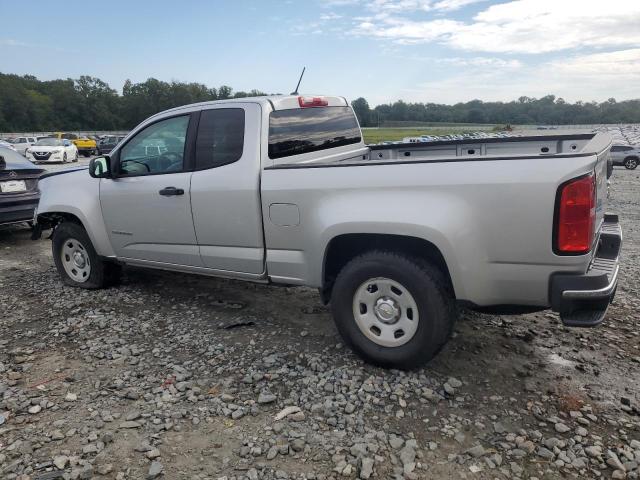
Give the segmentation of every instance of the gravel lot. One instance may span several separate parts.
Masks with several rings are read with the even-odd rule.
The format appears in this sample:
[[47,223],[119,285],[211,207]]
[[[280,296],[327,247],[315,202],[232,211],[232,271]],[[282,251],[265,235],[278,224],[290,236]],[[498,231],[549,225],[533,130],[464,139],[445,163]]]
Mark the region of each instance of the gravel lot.
[[640,448],[640,262],[640,172],[615,169],[610,210],[621,213],[625,238],[621,283],[605,324],[594,330],[563,329],[554,313],[545,312],[520,316],[493,316],[463,311],[452,341],[428,368],[412,372],[387,371],[365,365],[341,344],[328,312],[311,289],[273,287],[169,273],[128,269],[121,287],[100,291],[80,291],[62,285],[52,264],[49,240],[29,241],[29,229],[0,229],[0,447],[0,479],[110,478],[230,479],[366,479],[639,478]]

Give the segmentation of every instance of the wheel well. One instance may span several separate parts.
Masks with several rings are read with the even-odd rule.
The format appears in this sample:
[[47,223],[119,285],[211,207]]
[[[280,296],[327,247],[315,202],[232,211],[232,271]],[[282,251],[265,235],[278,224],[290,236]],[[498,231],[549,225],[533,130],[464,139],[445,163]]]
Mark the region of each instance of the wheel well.
[[639,160],[639,157],[635,155],[631,155],[626,157],[625,156],[624,161],[631,159],[636,160],[636,161]]
[[55,229],[60,223],[65,222],[72,222],[77,224],[83,227],[82,221],[76,216],[70,213],[64,212],[45,212],[47,213],[38,214],[38,224],[42,225],[42,228],[47,229]]
[[332,288],[339,271],[352,259],[368,251],[375,250],[386,250],[404,254],[427,261],[440,270],[447,282],[450,291],[454,296],[454,291],[448,267],[440,250],[432,242],[416,237],[388,234],[345,234],[336,237],[331,240],[326,250],[323,268],[323,286],[320,290],[322,300],[327,304],[330,300]]

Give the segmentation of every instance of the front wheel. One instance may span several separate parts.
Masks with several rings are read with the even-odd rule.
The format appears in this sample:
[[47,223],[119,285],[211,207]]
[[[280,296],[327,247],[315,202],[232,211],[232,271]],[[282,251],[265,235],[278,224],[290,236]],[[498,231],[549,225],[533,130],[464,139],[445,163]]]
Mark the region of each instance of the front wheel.
[[626,169],[633,170],[637,167],[638,163],[638,160],[635,158],[628,158],[626,159],[625,160],[624,165]]
[[102,288],[118,282],[121,266],[103,261],[97,254],[84,228],[74,222],[64,222],[55,228],[52,240],[52,252],[57,271],[66,285],[88,289]]
[[78,162],[78,153],[76,150],[73,160],[74,164],[76,162]]
[[338,275],[332,291],[332,310],[337,329],[347,344],[369,363],[390,368],[411,369],[424,365],[438,353],[450,337],[455,319],[455,305],[447,283],[439,270],[427,262],[388,251],[372,251],[350,261]]
[[66,151],[63,156],[63,163],[67,163],[67,156]]

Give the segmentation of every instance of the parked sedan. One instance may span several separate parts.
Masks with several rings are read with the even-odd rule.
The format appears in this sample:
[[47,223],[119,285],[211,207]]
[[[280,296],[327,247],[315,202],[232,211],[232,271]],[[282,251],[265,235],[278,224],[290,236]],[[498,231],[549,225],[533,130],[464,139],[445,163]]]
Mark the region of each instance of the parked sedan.
[[120,141],[126,137],[120,136],[108,135],[99,140],[97,144],[97,149],[99,155],[109,154],[116,146]]
[[34,215],[34,210],[39,200],[39,193],[37,188],[38,178],[44,169],[38,167],[13,150],[0,146],[0,225],[13,223],[28,222],[32,220]]
[[7,140],[16,148],[14,149],[23,155],[26,155],[26,150],[31,146],[36,143],[37,139],[34,137],[28,137],[22,136],[24,137],[17,137]]
[[620,145],[613,145],[611,148],[611,159],[613,165],[622,166],[630,170],[634,170],[640,162],[640,146]]
[[65,163],[69,161],[78,162],[78,148],[70,140],[53,138],[44,138],[39,140],[32,146],[26,150],[26,155],[27,159],[35,163],[50,162],[60,162]]

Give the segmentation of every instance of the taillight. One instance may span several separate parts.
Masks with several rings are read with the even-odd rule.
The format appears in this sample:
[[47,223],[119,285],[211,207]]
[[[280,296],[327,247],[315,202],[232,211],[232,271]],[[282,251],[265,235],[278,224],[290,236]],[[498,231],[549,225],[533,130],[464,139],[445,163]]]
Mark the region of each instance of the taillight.
[[596,188],[595,183],[595,174],[591,173],[573,180],[561,185],[558,191],[558,203],[556,207],[556,230],[555,249],[557,253],[572,254],[584,254],[590,251],[595,231]]
[[300,107],[304,108],[311,107],[321,107],[328,106],[328,102],[325,98],[319,97],[303,97],[301,95],[298,99]]

